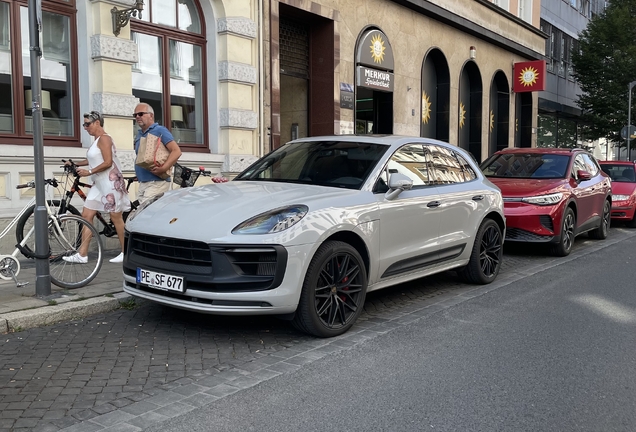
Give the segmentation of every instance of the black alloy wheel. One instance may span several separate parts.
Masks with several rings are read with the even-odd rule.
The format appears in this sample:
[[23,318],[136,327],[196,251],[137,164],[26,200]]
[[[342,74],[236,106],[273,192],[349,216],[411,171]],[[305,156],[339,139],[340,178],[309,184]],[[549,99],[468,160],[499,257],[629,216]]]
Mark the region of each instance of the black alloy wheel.
[[609,228],[611,221],[611,205],[610,201],[606,199],[604,202],[602,213],[602,218],[599,227],[589,232],[589,237],[593,239],[597,239],[601,240],[607,238],[609,232]]
[[569,255],[574,244],[576,220],[573,210],[569,206],[565,211],[562,222],[560,242],[553,246],[553,254],[561,257]]
[[477,284],[486,284],[491,283],[495,279],[499,272],[502,264],[503,252],[503,237],[501,229],[497,223],[491,219],[485,219],[477,232],[470,258],[469,263],[458,272],[459,276],[467,282]]
[[367,283],[366,270],[362,259],[356,249],[346,243],[337,241],[329,241],[320,247],[309,266],[303,287],[299,304],[293,322],[296,327],[303,331],[319,337],[332,337],[344,333],[350,328],[361,313],[366,295]]

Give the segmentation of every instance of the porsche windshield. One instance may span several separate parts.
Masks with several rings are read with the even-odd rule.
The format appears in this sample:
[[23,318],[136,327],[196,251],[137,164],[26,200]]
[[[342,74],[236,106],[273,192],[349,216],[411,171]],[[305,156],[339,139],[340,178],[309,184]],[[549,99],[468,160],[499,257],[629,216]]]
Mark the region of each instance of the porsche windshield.
[[390,146],[378,144],[337,141],[317,141],[311,142],[289,143],[263,157],[234,179],[240,180],[288,182],[356,189],[360,189],[370,173]]
[[559,178],[564,178],[568,169],[570,156],[566,155],[529,153],[509,153],[505,154],[495,154],[481,165],[482,172],[488,177],[501,177],[524,178],[542,179]]

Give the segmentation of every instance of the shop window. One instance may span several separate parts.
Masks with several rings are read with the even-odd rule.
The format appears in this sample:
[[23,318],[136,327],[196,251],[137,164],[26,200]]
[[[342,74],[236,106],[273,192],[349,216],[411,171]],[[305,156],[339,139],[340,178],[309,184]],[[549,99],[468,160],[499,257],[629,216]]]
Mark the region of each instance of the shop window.
[[182,146],[201,146],[205,145],[204,110],[206,106],[206,98],[203,79],[205,75],[204,60],[205,37],[199,6],[192,0],[149,0],[148,5],[148,13],[141,19],[133,19],[131,26],[131,38],[138,45],[139,61],[133,67],[132,83],[133,95],[153,108],[156,122],[169,128],[177,143]]
[[[40,34],[40,44],[42,55],[40,62],[42,91],[40,103],[43,117],[44,144],[67,143],[79,144],[79,134],[77,100],[77,82],[75,8],[74,1],[51,1],[43,0],[42,5],[42,30]],[[31,78],[28,6],[26,1],[17,1],[7,2],[0,0],[0,92],[3,96],[0,100],[0,143],[25,144],[32,145],[33,123],[31,108],[33,99]]]

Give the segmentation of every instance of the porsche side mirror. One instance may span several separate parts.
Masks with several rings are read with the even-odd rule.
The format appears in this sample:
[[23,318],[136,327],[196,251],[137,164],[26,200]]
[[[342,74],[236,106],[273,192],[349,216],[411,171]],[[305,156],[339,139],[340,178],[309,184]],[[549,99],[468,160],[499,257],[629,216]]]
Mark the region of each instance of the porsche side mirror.
[[582,170],[578,170],[577,173],[577,177],[579,181],[591,180],[592,176],[589,172]]
[[385,197],[388,201],[396,198],[402,191],[411,189],[413,185],[413,181],[407,176],[403,174],[399,173],[392,173],[389,178],[389,191],[386,192]]

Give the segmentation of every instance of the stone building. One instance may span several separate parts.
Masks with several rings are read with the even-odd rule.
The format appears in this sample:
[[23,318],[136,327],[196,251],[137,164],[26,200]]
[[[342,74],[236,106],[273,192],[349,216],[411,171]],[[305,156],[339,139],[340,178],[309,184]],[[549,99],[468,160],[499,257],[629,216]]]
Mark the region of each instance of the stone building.
[[[386,133],[429,136],[468,148],[479,161],[500,147],[536,145],[537,93],[512,93],[513,63],[543,58],[546,35],[540,31],[540,0],[157,0],[42,0],[42,99],[46,177],[60,175],[61,158],[82,159],[92,140],[82,128],[82,113],[97,109],[105,114],[105,128],[113,137],[126,171],[133,172],[134,106],[140,101],[151,104],[158,122],[170,128],[182,149],[181,164],[192,167],[202,166],[230,177],[248,166],[254,159],[294,137],[329,134]],[[13,217],[33,195],[33,191],[15,189],[15,185],[33,179],[33,154],[27,0],[0,0],[0,204],[0,218]],[[125,9],[143,8],[141,15],[120,13]]]

